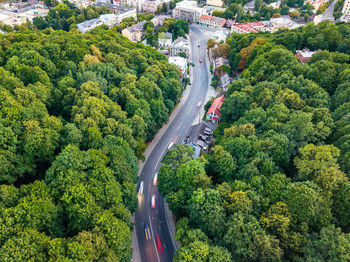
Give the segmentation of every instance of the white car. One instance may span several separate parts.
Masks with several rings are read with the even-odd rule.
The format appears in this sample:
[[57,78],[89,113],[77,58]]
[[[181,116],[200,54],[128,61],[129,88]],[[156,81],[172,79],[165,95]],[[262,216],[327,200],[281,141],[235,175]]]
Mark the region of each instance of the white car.
[[158,174],[157,172],[154,176],[153,181],[152,185],[153,183],[153,186],[155,186],[157,185]]
[[152,195],[151,200],[151,208],[155,208],[155,195]]
[[201,101],[197,104],[197,107],[198,109],[201,105]]
[[141,181],[139,188],[138,194],[141,195],[143,194],[144,183],[145,182]]

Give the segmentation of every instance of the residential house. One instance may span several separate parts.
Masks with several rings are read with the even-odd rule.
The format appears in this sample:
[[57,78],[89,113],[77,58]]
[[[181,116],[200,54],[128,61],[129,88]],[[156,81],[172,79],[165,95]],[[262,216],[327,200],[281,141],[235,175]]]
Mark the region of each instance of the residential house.
[[265,22],[265,28],[268,28],[265,30],[260,30],[263,31],[268,31],[272,33],[275,32],[280,29],[288,29],[290,30],[295,29],[300,27],[300,25],[292,20],[287,16],[282,16],[284,17],[275,18],[271,18],[269,22]]
[[243,11],[246,13],[254,14],[256,13],[254,9],[255,4],[255,0],[252,0],[247,3],[243,5]]
[[185,0],[176,4],[176,6],[174,10],[173,11],[173,17],[177,19],[182,19],[187,21],[191,23],[195,23],[199,22],[201,14],[205,14],[205,10],[201,8],[197,7],[197,2],[195,1],[189,1]]
[[172,44],[172,34],[168,32],[163,32],[159,34],[158,39],[158,44],[159,48],[169,48]]
[[304,49],[302,50],[297,50],[295,56],[296,54],[296,56],[301,63],[305,63],[310,60],[313,54],[317,52],[315,51],[311,51],[308,49]]
[[[200,148],[202,152],[208,152],[209,147],[213,144],[213,132],[216,128],[216,127],[213,123],[209,122],[201,122],[201,123],[191,126],[189,131],[185,139],[184,138],[184,143],[187,144],[193,145]],[[199,150],[196,147],[195,150]]]
[[154,24],[155,28],[161,27],[162,26],[164,22],[167,17],[166,15],[160,15],[156,16],[152,19],[151,20],[152,23]]
[[221,76],[220,81],[220,87],[221,87],[223,91],[227,91],[228,87],[231,82],[231,77],[225,72],[223,76]]
[[275,9],[279,9],[281,4],[281,1],[279,0],[280,1],[273,2],[269,4],[268,3],[268,7],[271,7]]
[[234,24],[231,26],[231,30],[239,34],[248,33],[256,33],[260,31],[265,25],[263,22],[251,22],[247,23]]
[[211,21],[211,26],[215,27],[220,28],[224,27],[226,23],[226,19],[213,16],[212,20]]
[[144,31],[143,27],[146,22],[147,21],[143,21],[136,24],[122,30],[122,35],[126,37],[132,42],[140,42],[142,39]]
[[220,120],[220,114],[221,116],[220,109],[225,98],[224,96],[221,96],[217,98],[213,101],[213,103],[209,109],[206,116],[206,120],[215,124],[218,124]]
[[224,4],[222,0],[207,0],[206,3],[208,5],[213,6],[222,7],[223,5]]
[[98,18],[94,18],[96,19],[87,20],[81,23],[77,24],[77,27],[80,32],[85,33],[101,25],[103,25],[102,21]]
[[215,75],[219,76],[217,77],[221,77],[223,76],[225,72],[224,70],[220,70],[220,67],[224,65],[228,67],[230,67],[229,60],[222,57],[219,57],[214,60],[214,67]]
[[185,58],[178,56],[170,56],[168,59],[169,63],[172,64],[176,65],[177,67],[181,72],[181,78],[186,78],[187,74],[187,60]]
[[211,21],[213,17],[209,15],[201,15],[199,23],[203,25],[210,26],[211,22]]
[[158,0],[154,0],[156,1],[146,1],[144,2],[142,7],[143,11],[143,12],[147,13],[156,14],[157,12],[157,8],[162,5],[162,2]]
[[178,54],[183,52],[187,54],[186,55],[188,58],[189,56],[190,45],[188,40],[182,37],[180,37],[174,41],[171,46],[170,55],[173,56],[178,56]]
[[232,25],[236,23],[235,22],[234,20],[226,20],[226,22],[225,27],[231,29]]

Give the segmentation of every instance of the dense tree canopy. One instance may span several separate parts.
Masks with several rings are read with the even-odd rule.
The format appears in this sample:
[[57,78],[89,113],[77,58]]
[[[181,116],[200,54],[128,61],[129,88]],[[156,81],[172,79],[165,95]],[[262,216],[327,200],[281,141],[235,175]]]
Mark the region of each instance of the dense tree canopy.
[[[350,111],[350,70],[348,49],[342,49],[349,43],[349,25],[334,25],[324,21],[318,25],[309,24],[300,29],[290,31],[282,30],[275,33],[245,34],[233,34],[227,41],[230,45],[230,63],[234,69],[243,71],[240,78],[230,85],[221,109],[221,122],[215,132],[216,136],[215,146],[206,154],[192,161],[191,155],[182,145],[166,153],[159,175],[159,189],[179,219],[177,226],[177,239],[183,244],[175,255],[175,261],[212,261],[211,249],[220,248],[224,258],[238,261],[349,261],[350,191],[349,177],[350,165],[349,127]],[[294,55],[295,50],[306,47],[325,50],[316,53],[308,63],[302,65]]]
[[[1,52],[0,81],[0,235],[0,261],[131,261],[131,217],[137,206],[135,183],[137,178],[138,158],[141,158],[147,142],[168,118],[182,91],[178,69],[166,62],[166,57],[151,49],[139,44],[132,44],[119,34],[99,27],[88,34],[52,30],[12,32],[0,37]],[[52,16],[55,12],[68,15],[64,6],[60,4],[50,11]]]

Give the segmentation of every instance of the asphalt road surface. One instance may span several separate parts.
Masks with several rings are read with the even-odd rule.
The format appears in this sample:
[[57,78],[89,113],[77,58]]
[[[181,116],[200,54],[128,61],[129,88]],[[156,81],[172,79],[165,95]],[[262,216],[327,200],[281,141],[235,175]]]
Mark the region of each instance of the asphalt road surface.
[[[191,35],[192,61],[195,65],[193,69],[193,79],[191,89],[187,99],[178,113],[148,157],[141,172],[137,188],[138,190],[142,180],[143,182],[143,195],[138,195],[139,201],[139,205],[135,215],[135,224],[140,256],[142,262],[156,262],[171,261],[175,251],[175,244],[172,238],[167,225],[168,222],[165,215],[164,201],[158,192],[157,187],[152,185],[153,178],[160,166],[162,157],[163,157],[172,141],[181,143],[200,110],[197,106],[200,101],[202,107],[207,93],[209,81],[209,75],[206,54],[206,43],[207,39],[197,27],[190,27],[192,32]],[[151,208],[151,199],[154,194],[155,198],[155,208]],[[163,250],[157,243],[156,238],[158,236],[163,246]],[[149,229],[149,234],[152,238],[146,237],[148,234],[147,226]],[[200,59],[204,62],[199,62]]]

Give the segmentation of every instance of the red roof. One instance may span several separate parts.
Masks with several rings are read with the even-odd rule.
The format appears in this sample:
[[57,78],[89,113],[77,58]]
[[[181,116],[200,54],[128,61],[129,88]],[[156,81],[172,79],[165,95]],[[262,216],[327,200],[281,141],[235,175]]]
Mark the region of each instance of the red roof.
[[200,18],[200,20],[212,20],[213,17],[209,15],[201,15]]
[[234,24],[231,26],[234,26],[247,32],[252,32],[256,33],[258,32],[254,27],[260,26],[264,26],[265,25],[261,22],[251,22],[249,23]]
[[225,97],[223,96],[221,96],[217,98],[213,101],[213,103],[209,109],[207,113],[208,114],[210,114],[214,112],[219,118],[220,116],[220,109],[224,100],[225,100]]

